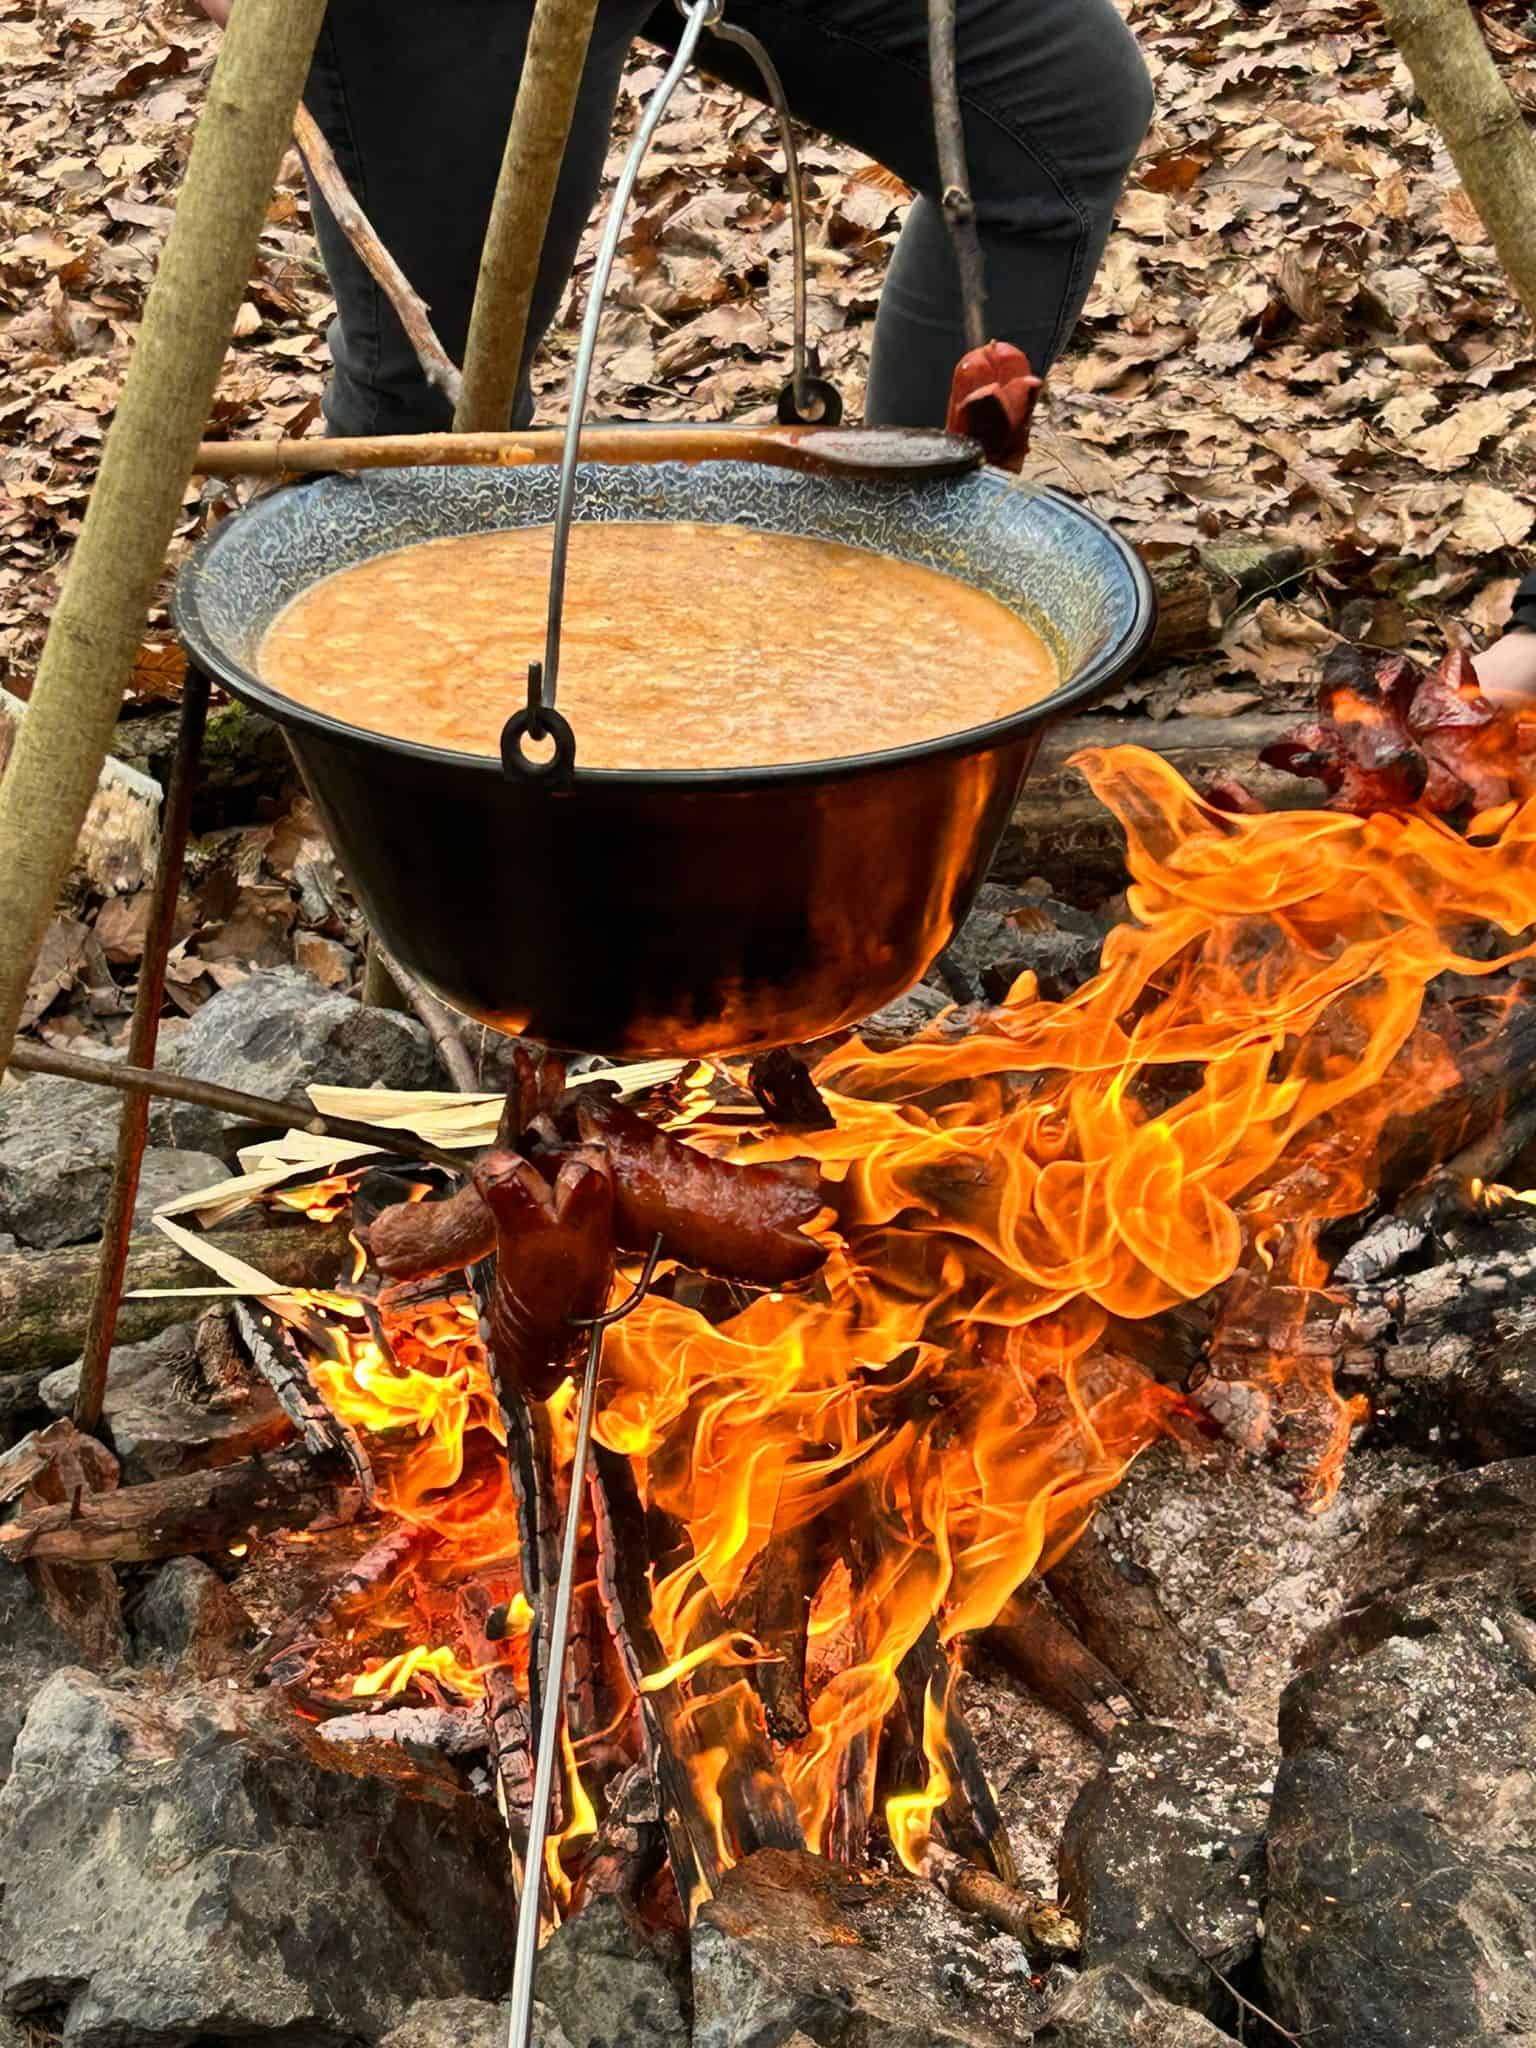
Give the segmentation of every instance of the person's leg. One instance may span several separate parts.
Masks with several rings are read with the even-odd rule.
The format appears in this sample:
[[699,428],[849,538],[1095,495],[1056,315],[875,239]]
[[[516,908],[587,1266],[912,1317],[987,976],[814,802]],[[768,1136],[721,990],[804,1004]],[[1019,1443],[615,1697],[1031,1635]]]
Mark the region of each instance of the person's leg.
[[[986,266],[988,338],[1014,342],[1041,372],[1059,355],[1081,310],[1105,244],[1124,177],[1151,120],[1151,83],[1133,39],[1109,0],[958,0],[956,53],[968,165]],[[918,191],[884,286],[876,327],[865,415],[873,424],[942,424],[953,367],[965,350],[958,278],[938,204],[939,180],[928,79],[926,0],[729,0],[731,19],[757,32],[775,56],[796,116],[838,136],[893,170]],[[742,59],[706,38],[700,53],[711,70],[750,88]],[[646,30],[671,40],[663,7]]]
[[[424,302],[447,352],[462,363],[484,230],[500,165],[532,12],[530,0],[330,0],[305,96],[361,206]],[[449,403],[425,379],[390,305],[351,250],[327,208],[315,200],[316,233],[339,308],[329,334],[334,371],[325,399],[326,424],[333,435],[439,431],[452,424]],[[605,0],[598,13],[571,138],[546,239],[525,354],[531,356],[558,308],[600,182],[624,56],[647,11],[642,0]],[[515,417],[524,424],[533,410],[525,373]]]

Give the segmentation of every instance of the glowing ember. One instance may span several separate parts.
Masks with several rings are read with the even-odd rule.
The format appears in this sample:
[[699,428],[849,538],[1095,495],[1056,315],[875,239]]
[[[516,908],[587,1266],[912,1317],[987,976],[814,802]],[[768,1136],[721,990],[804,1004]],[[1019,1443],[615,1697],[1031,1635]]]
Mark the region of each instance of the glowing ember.
[[[814,1521],[830,1533],[812,1608],[809,1730],[779,1756],[809,1843],[822,1848],[851,1775],[873,1799],[881,1728],[902,1693],[898,1673],[934,1619],[946,1644],[992,1622],[1019,1584],[1069,1547],[1099,1497],[1157,1435],[1199,1420],[1191,1401],[1156,1382],[1132,1357],[1134,1326],[1250,1272],[1299,1291],[1325,1283],[1324,1226],[1369,1204],[1385,1127],[1423,1116],[1458,1080],[1448,1028],[1475,1006],[1424,1005],[1436,976],[1487,977],[1497,966],[1467,942],[1476,927],[1523,935],[1536,920],[1536,800],[1484,815],[1462,836],[1428,813],[1231,815],[1199,800],[1164,761],[1132,748],[1080,756],[1080,766],[1127,834],[1132,919],[1111,933],[1098,976],[1062,1003],[1043,1002],[1026,975],[997,1009],[945,1020],[895,1051],[843,1045],[815,1070],[837,1128],[793,1137],[717,1111],[702,1079],[683,1095],[689,1138],[742,1161],[814,1155],[838,1197],[832,1258],[806,1292],[760,1294],[717,1324],[685,1300],[654,1294],[608,1338],[599,1440],[632,1460],[648,1508],[685,1529],[692,1551],[653,1586],[652,1621],[668,1660],[645,1684],[705,1687],[708,1732],[691,1765],[727,1862],[738,1852],[724,1788],[731,1749],[715,1738],[747,1695],[739,1670],[765,1654],[749,1635],[719,1626],[772,1536]],[[502,1433],[471,1304],[460,1300],[387,1316],[378,1334],[345,1296],[324,1298],[335,1347],[316,1375],[337,1412],[376,1437],[386,1507],[441,1539],[431,1575],[441,1587],[517,1556],[516,1514],[498,1450]],[[1253,1378],[1267,1429],[1287,1418],[1311,1446],[1317,1495],[1327,1496],[1360,1409],[1334,1396],[1325,1364],[1280,1346]],[[922,1715],[927,1784],[887,1800],[885,1822],[902,1859],[917,1869],[949,1787],[943,1698],[929,1685]],[[418,1671],[467,1698],[480,1679],[445,1650],[412,1647],[355,1681],[356,1691],[397,1691]],[[568,1752],[565,1842],[590,1833],[596,1817]],[[505,1654],[520,1672],[525,1651],[515,1624]],[[565,1399],[553,1405],[557,1444],[570,1430]]]

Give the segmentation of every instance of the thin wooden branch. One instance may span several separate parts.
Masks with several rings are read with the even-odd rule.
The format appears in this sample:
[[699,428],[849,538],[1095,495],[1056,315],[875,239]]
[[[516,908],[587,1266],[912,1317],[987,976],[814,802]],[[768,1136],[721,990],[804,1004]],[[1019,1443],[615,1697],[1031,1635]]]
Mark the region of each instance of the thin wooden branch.
[[329,1408],[314,1383],[307,1361],[301,1356],[285,1328],[270,1312],[237,1300],[230,1313],[244,1353],[253,1369],[271,1390],[313,1457],[335,1457],[353,1473],[365,1507],[373,1505],[375,1484],[371,1462],[356,1431]]
[[1082,1931],[1064,1908],[1037,1895],[1025,1892],[972,1864],[939,1844],[931,1844],[924,1859],[925,1872],[956,1905],[985,1919],[990,1925],[1012,1935],[1034,1954],[1052,1959],[1076,1954],[1082,1946]]
[[426,306],[380,238],[354,196],[321,130],[301,102],[295,116],[293,134],[310,176],[356,255],[381,289],[398,318],[427,381],[457,406],[462,388],[462,376],[434,330]]
[[459,1175],[467,1169],[466,1157],[404,1131],[322,1114],[307,1102],[287,1102],[230,1089],[203,1080],[89,1058],[29,1045],[15,1046],[10,1064],[14,1071],[62,1076],[125,1092],[187,1102],[251,1122],[346,1140],[367,1148],[443,1166]]
[[100,774],[191,469],[324,14],[325,0],[240,0],[222,42],[182,186],[79,536],[57,604],[24,721],[0,787],[0,1072],[8,1065],[32,969]]
[[898,1668],[897,1677],[910,1746],[921,1758],[926,1701],[931,1697],[944,1701],[943,1763],[952,1785],[939,1819],[950,1847],[971,1864],[983,1866],[1005,1887],[1013,1887],[1018,1870],[1008,1833],[971,1730],[953,1690],[948,1656],[940,1639],[937,1622],[931,1619]]
[[371,956],[377,957],[433,1040],[442,1065],[454,1087],[459,1093],[477,1093],[479,1085],[474,1065],[453,1013],[374,939],[371,943]]
[[956,0],[928,0],[929,74],[935,136],[941,183],[941,205],[959,273],[966,349],[978,349],[986,342],[984,266],[970,187],[956,69]]
[[1536,144],[1520,107],[1502,79],[1485,42],[1476,13],[1462,0],[1380,0],[1380,12],[1450,153],[1467,195],[1484,223],[1510,281],[1529,317],[1536,321]]
[[[158,1043],[160,1015],[209,696],[209,681],[199,668],[189,664],[183,680],[176,752],[162,813],[159,850],[149,908],[127,1052],[129,1065],[152,1068]],[[74,1410],[75,1421],[82,1430],[94,1431],[100,1422],[111,1350],[114,1343],[149,1120],[150,1098],[141,1094],[123,1105],[118,1128],[116,1154]]]
[[75,1499],[23,1514],[0,1526],[0,1557],[10,1562],[107,1563],[143,1562],[177,1555],[226,1551],[232,1541],[269,1530],[344,1524],[356,1518],[362,1500],[349,1475],[315,1461],[306,1450],[296,1449],[221,1467]]
[[549,220],[581,83],[597,0],[536,0],[499,178],[486,229],[454,426],[460,433],[504,428],[510,417],[522,371],[532,301]]

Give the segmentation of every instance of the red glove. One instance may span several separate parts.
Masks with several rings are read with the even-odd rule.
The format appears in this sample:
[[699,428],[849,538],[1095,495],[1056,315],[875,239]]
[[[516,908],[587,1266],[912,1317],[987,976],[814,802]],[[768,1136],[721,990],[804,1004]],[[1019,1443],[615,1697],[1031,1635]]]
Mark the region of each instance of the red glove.
[[991,464],[1015,471],[1021,468],[1027,452],[1031,419],[1044,380],[1033,374],[1027,354],[1010,344],[993,341],[964,355],[953,374],[946,430],[978,440]]

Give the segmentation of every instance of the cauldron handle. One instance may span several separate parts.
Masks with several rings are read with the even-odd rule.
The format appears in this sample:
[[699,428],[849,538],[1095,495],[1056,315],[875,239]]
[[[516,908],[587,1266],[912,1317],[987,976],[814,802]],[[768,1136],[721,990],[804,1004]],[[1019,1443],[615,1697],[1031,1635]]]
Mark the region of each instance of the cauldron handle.
[[[807,273],[804,208],[799,165],[787,95],[767,49],[754,34],[722,23],[723,0],[676,0],[685,20],[673,60],[647,105],[616,186],[593,271],[573,378],[556,501],[544,659],[529,665],[527,705],[507,720],[501,735],[502,766],[507,777],[560,786],[570,781],[577,743],[569,722],[555,710],[569,544],[582,430],[601,317],[625,216],[642,163],[664,112],[691,61],[701,34],[707,29],[747,51],[760,72],[779,127],[790,199],[794,274],[794,350],[792,379],[779,400],[780,422],[836,426],[841,418],[841,401],[834,387],[813,373],[818,366],[807,344]],[[529,753],[529,743],[549,745],[550,752]]]
[[[684,7],[684,24],[673,60],[647,105],[616,186],[593,271],[574,373],[557,491],[544,660],[530,665],[527,706],[507,720],[500,743],[505,774],[556,785],[568,781],[574,765],[575,738],[563,717],[564,743],[554,726],[567,562],[581,434],[600,323],[614,259],[641,164],[664,112],[691,61],[702,31],[720,18],[723,0],[693,0]],[[527,742],[556,741],[552,759],[529,754]]]

